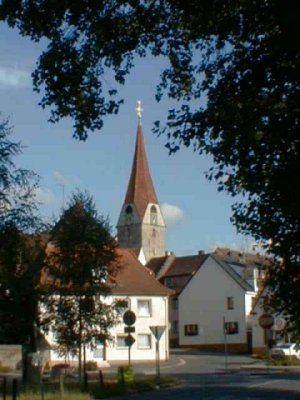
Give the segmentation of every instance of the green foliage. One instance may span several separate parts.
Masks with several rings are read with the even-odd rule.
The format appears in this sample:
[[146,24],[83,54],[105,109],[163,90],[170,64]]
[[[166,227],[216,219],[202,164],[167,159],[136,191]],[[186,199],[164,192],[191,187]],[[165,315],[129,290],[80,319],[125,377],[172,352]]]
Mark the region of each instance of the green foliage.
[[272,365],[279,366],[300,366],[300,359],[299,359],[295,356],[275,356],[271,358],[271,361]]
[[90,360],[86,362],[85,366],[85,370],[88,371],[96,371],[98,370],[98,366],[97,362]]
[[109,337],[109,329],[117,322],[113,306],[105,302],[105,298],[110,292],[108,281],[109,274],[113,274],[117,267],[116,252],[116,242],[110,233],[110,229],[107,220],[98,215],[91,197],[85,193],[78,192],[72,196],[69,205],[53,228],[47,250],[44,266],[45,276],[43,301],[46,312],[43,319],[44,329],[51,328],[55,334],[57,345],[57,351],[62,355],[79,355],[83,344],[90,346],[95,346],[97,342]]
[[7,121],[0,121],[0,128],[0,321],[0,342],[8,344],[26,344],[33,343],[34,338],[33,323],[38,319],[37,310],[38,295],[37,290],[39,279],[40,255],[43,245],[42,237],[34,233],[40,228],[40,220],[35,216],[36,206],[36,200],[34,194],[38,181],[36,176],[33,172],[15,167],[13,158],[22,152],[21,144],[10,141],[11,130]]
[[156,90],[158,101],[166,93],[172,98],[180,102],[180,107],[169,111],[167,124],[164,128],[157,122],[155,132],[167,135],[169,152],[176,152],[182,145],[191,146],[198,152],[212,154],[215,165],[207,174],[208,178],[217,180],[220,189],[239,197],[233,208],[232,220],[240,232],[251,235],[264,245],[271,238],[270,253],[276,258],[269,274],[269,305],[277,312],[287,314],[295,331],[300,332],[299,284],[300,230],[300,211],[295,182],[300,173],[299,158],[300,78],[299,47],[295,38],[300,36],[299,14],[295,5],[287,6],[276,0],[263,1],[257,0],[221,1],[217,0],[189,1],[168,0],[159,2],[131,0],[113,3],[109,1],[93,2],[80,1],[63,3],[58,0],[41,0],[34,2],[3,0],[0,6],[0,18],[17,27],[23,35],[37,41],[45,37],[49,44],[47,50],[43,52],[33,76],[35,90],[45,89],[41,102],[42,107],[52,106],[52,121],[68,116],[74,119],[74,136],[82,140],[86,139],[88,130],[101,129],[105,114],[116,113],[121,103],[115,90],[104,90],[105,74],[112,73],[117,84],[121,84],[133,66],[135,58],[148,54],[165,57],[170,64],[161,74],[161,82]]
[[[78,392],[65,392],[64,395],[63,399],[66,400],[90,400],[94,399],[88,394],[85,394]],[[20,394],[19,399],[22,400],[40,400],[41,398],[41,393],[39,392],[25,392]],[[61,394],[58,392],[46,392],[44,395],[44,400],[61,400]]]
[[38,220],[35,215],[37,204],[34,191],[38,186],[38,177],[34,172],[16,167],[14,162],[14,158],[22,153],[22,145],[18,142],[13,142],[9,139],[12,132],[8,119],[3,120],[0,112],[0,229],[7,229],[10,225],[22,230],[32,231],[33,227],[36,227]]
[[12,369],[8,366],[4,364],[0,361],[0,372],[3,373],[11,372]]
[[129,366],[122,366],[118,367],[118,382],[122,384],[126,384],[131,383],[134,381],[134,377],[133,368]]

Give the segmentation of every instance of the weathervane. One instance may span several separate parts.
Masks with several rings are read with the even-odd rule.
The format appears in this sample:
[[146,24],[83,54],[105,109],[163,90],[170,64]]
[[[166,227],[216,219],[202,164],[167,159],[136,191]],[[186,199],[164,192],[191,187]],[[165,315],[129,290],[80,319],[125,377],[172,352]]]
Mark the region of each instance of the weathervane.
[[139,99],[137,102],[136,110],[138,117],[139,124],[141,123],[141,119],[143,110],[141,103],[141,102]]

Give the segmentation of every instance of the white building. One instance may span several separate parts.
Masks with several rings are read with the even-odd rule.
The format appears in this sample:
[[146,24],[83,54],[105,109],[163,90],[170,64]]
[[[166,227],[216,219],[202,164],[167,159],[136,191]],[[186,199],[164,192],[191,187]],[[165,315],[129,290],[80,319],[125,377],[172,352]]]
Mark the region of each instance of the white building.
[[[136,316],[136,321],[134,325],[135,332],[131,333],[135,341],[131,347],[130,356],[132,361],[152,360],[156,360],[155,338],[151,331],[150,327],[155,326],[165,327],[164,332],[159,342],[159,354],[161,360],[167,360],[169,356],[168,315],[168,296],[173,292],[159,283],[140,263],[132,250],[128,249],[119,249],[120,263],[121,267],[114,279],[112,287],[112,294],[108,296],[107,301],[122,300],[124,304],[123,314],[127,309],[133,311]],[[120,323],[113,328],[110,332],[112,340],[108,341],[105,346],[101,343],[92,349],[87,346],[86,351],[86,360],[96,361],[100,365],[103,361],[124,361],[128,360],[128,346],[126,346],[125,339],[128,334],[124,332],[125,325],[122,321],[122,315],[120,315]],[[55,350],[55,339],[51,331],[46,340],[54,347],[50,352],[50,358],[51,364],[64,362],[65,358],[59,356]],[[70,358],[70,362],[77,360]]]
[[[213,254],[205,254],[201,252],[197,255],[177,257],[173,254],[150,260],[146,265],[164,285],[175,290],[176,294],[172,296],[170,303],[170,339],[171,345],[190,346],[196,346],[203,349],[212,350],[224,350],[225,340],[229,351],[250,352],[252,347],[252,332],[250,314],[253,304],[264,276],[264,258],[253,254],[243,254],[227,249],[217,249]],[[225,337],[225,328],[227,333]]]

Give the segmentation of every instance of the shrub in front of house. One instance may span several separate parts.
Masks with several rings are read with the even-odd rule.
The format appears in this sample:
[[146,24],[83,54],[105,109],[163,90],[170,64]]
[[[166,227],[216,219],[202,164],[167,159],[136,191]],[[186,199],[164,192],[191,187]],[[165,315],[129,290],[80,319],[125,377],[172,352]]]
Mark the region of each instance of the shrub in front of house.
[[94,371],[98,370],[98,366],[97,362],[93,361],[89,360],[91,361],[88,361],[86,362],[85,367],[86,371]]
[[10,367],[4,364],[0,361],[0,372],[4,373],[11,372],[12,370]]

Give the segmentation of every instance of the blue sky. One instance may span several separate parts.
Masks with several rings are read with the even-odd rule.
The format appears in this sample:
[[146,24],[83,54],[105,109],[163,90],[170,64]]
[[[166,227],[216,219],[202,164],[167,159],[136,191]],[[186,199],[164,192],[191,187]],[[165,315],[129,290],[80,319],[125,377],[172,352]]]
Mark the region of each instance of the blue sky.
[[0,110],[3,118],[9,116],[13,131],[12,139],[22,141],[24,147],[24,154],[15,160],[18,166],[31,169],[41,176],[38,198],[45,203],[41,208],[41,214],[47,217],[58,214],[62,206],[62,184],[64,187],[66,200],[76,188],[85,189],[94,197],[99,213],[109,217],[112,227],[116,225],[126,190],[132,162],[137,125],[136,102],[140,98],[144,110],[142,119],[142,123],[150,168],[156,191],[164,212],[168,228],[167,233],[167,247],[178,255],[195,254],[199,250],[211,251],[215,246],[225,246],[244,249],[252,244],[251,239],[237,235],[235,228],[230,222],[232,198],[225,194],[218,192],[216,183],[207,181],[203,173],[211,167],[211,160],[205,156],[200,156],[189,149],[183,148],[173,156],[169,156],[165,146],[166,138],[154,136],[152,132],[153,122],[158,119],[164,120],[171,103],[166,99],[159,103],[154,100],[155,90],[163,64],[162,60],[146,59],[139,61],[129,77],[121,92],[125,102],[118,115],[106,118],[103,130],[91,134],[85,143],[72,139],[72,121],[64,120],[54,125],[47,122],[50,110],[42,110],[38,105],[39,95],[33,92],[30,74],[33,70],[38,56],[43,46],[18,35],[16,31],[8,28],[0,23]]

